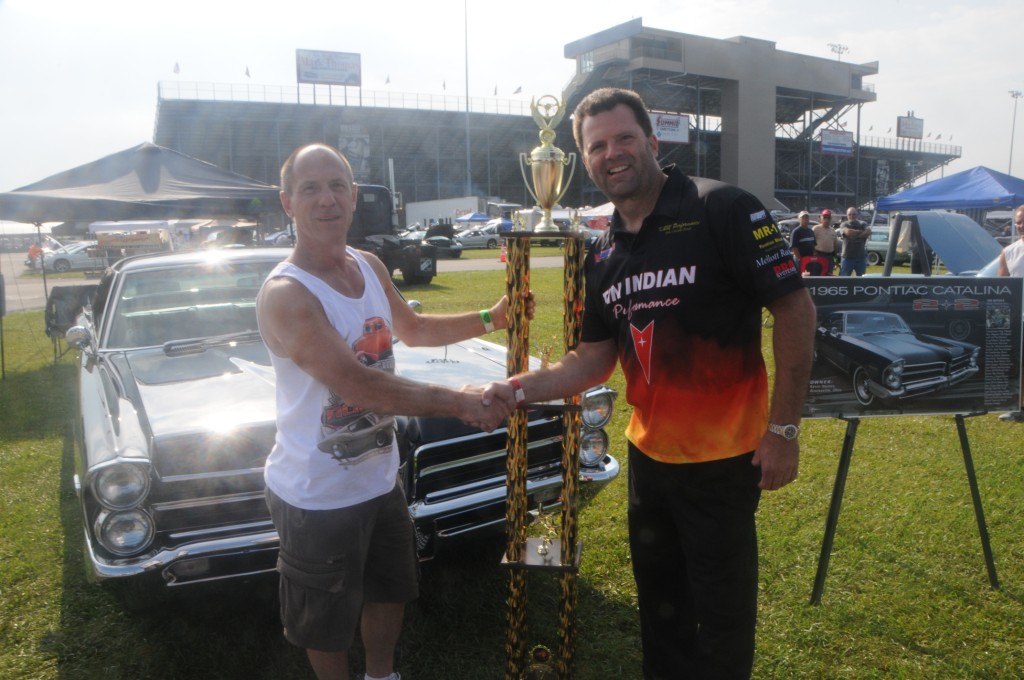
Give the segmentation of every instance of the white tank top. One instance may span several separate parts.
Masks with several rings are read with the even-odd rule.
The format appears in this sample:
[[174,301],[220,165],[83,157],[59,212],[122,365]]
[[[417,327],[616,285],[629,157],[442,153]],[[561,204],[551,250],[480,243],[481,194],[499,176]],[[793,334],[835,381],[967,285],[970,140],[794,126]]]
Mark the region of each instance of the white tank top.
[[[391,491],[395,484],[399,460],[393,418],[349,406],[287,357],[276,356],[271,350],[270,357],[276,375],[277,431],[274,447],[265,464],[265,483],[276,495],[294,507],[312,510],[324,510],[352,506]],[[392,319],[386,294],[373,270],[360,254],[348,247],[348,252],[358,263],[364,282],[364,292],[358,299],[344,296],[320,279],[288,262],[281,262],[267,279],[284,276],[293,278],[307,288],[321,303],[329,321],[364,364],[394,373],[394,363],[391,342]]]
[[1020,238],[1016,241],[1008,246],[1004,249],[1004,256],[1010,276],[1017,277],[1024,277],[1024,238]]

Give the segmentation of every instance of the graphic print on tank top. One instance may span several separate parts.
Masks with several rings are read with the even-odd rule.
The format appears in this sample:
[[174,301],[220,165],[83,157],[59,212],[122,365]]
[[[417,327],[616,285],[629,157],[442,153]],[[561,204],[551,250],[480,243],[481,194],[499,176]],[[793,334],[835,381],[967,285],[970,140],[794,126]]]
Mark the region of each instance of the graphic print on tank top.
[[[390,453],[395,433],[395,422],[393,416],[383,416],[347,404],[331,390],[321,416],[321,438],[318,448],[331,456],[342,465],[353,465],[372,456]],[[394,372],[394,360],[390,328],[382,317],[371,317],[363,323],[363,334],[354,342],[352,347],[359,361],[368,367]]]

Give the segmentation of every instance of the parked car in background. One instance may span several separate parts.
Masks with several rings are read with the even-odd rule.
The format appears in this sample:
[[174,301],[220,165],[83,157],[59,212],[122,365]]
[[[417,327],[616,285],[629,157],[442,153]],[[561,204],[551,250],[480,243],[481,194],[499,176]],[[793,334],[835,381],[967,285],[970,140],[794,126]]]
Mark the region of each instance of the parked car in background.
[[[888,253],[891,229],[887,226],[876,225],[871,228],[872,232],[869,236],[866,245],[866,253],[867,261],[870,266],[875,266],[884,263]],[[894,265],[909,263],[910,259],[910,254],[906,252],[896,252]]]
[[458,238],[464,249],[469,249],[482,248],[493,249],[498,247],[502,240],[496,224],[491,224],[483,227],[474,227],[459,233]]
[[[147,255],[120,260],[106,272],[78,325],[67,332],[67,342],[81,350],[78,383],[78,414],[74,419],[74,484],[83,523],[86,575],[118,590],[129,606],[144,606],[169,592],[275,574],[278,540],[264,498],[263,466],[275,439],[275,376],[256,324],[255,296],[272,267],[292,252],[282,248],[240,248]],[[406,495],[420,558],[426,560],[458,542],[504,532],[506,489],[507,429],[485,433],[456,419],[394,416],[393,428],[374,423],[374,436],[396,436],[402,461],[399,473]],[[370,354],[393,350],[397,374],[423,382],[459,387],[506,377],[505,347],[476,339],[437,348],[412,348],[395,338],[381,339],[384,323],[371,319],[357,351]],[[528,412],[528,469],[526,480],[529,508],[557,506],[560,497],[563,430],[561,413],[533,405]],[[612,415],[617,392],[604,386],[583,393],[579,456],[581,484],[604,485],[619,475],[619,463],[611,456],[605,427]],[[539,368],[540,359],[530,359],[530,368]]]
[[437,259],[455,259],[461,257],[463,246],[458,238],[440,235],[432,235],[428,236],[429,230],[409,230],[400,235],[401,242],[416,242],[429,244],[435,248]]
[[262,244],[265,246],[276,246],[280,247],[289,246],[293,246],[295,241],[295,236],[290,229],[286,228],[281,230],[275,231],[265,235],[262,238]]
[[98,255],[94,250],[97,245],[97,241],[83,241],[62,246],[53,251],[43,250],[43,268],[47,271],[61,273],[71,271],[92,271],[104,269],[107,265],[107,259]]
[[815,358],[829,362],[850,378],[857,401],[863,406],[869,406],[877,400],[888,403],[950,388],[980,371],[980,348],[972,343],[914,332],[898,314],[884,312],[855,310],[833,312],[827,315],[816,331]]

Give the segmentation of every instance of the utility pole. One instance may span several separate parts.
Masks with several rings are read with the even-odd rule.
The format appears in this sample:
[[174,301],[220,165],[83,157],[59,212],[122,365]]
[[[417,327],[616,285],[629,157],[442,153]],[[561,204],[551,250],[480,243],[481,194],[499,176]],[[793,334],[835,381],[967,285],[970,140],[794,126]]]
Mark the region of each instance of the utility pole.
[[1014,142],[1017,107],[1018,101],[1024,93],[1018,90],[1012,90],[1008,92],[1014,100],[1013,116],[1011,126],[1011,133],[1010,148],[1008,170],[1007,174],[1012,175],[1012,163]]

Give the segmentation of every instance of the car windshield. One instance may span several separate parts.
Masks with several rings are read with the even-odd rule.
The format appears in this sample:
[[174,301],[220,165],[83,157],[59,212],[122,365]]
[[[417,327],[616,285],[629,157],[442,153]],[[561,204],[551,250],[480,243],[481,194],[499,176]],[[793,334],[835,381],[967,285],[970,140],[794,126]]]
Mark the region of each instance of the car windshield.
[[106,348],[122,348],[158,346],[173,340],[203,338],[257,330],[255,299],[260,286],[275,263],[270,261],[227,265],[203,265],[127,273],[123,279],[112,311]]
[[905,332],[909,329],[900,317],[890,314],[850,314],[847,319],[847,333],[876,333]]

